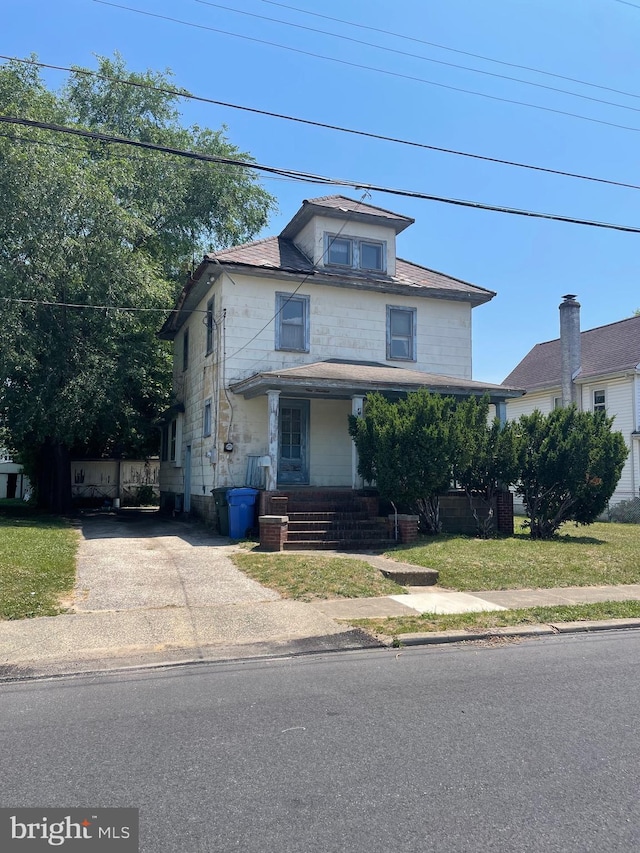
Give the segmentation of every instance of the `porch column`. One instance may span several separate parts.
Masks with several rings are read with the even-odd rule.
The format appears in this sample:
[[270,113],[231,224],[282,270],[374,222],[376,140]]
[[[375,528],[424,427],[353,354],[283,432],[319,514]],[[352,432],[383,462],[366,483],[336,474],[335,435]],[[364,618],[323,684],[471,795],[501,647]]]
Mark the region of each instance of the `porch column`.
[[[355,442],[352,442],[352,488],[355,490],[362,488],[363,483],[361,478],[358,473],[358,454]],[[352,415],[356,417],[362,417],[364,404],[364,396],[352,396]]]
[[506,401],[502,400],[503,401],[496,402],[496,415],[499,421],[501,426],[504,427],[506,423],[507,419],[506,414]]
[[279,402],[280,390],[270,390],[267,392],[268,404],[268,454],[270,461],[270,465],[266,471],[266,491],[274,491],[277,489],[278,469],[278,448],[279,426]]

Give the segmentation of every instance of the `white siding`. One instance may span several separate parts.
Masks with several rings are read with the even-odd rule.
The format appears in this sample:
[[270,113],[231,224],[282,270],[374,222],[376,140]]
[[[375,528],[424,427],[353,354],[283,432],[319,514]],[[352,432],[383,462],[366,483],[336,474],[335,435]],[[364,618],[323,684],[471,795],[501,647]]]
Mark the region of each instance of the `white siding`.
[[396,236],[394,228],[384,226],[352,221],[343,222],[331,217],[315,216],[301,231],[294,242],[306,256],[313,260],[314,264],[321,266],[325,264],[325,234],[329,234],[373,240],[385,243],[386,247],[387,274],[391,276],[395,275],[396,258],[395,240]]
[[311,400],[310,412],[310,480],[313,485],[331,487],[351,486],[352,441],[348,431],[348,416],[351,412],[351,402],[338,400]]
[[[224,324],[227,359],[226,368],[226,382],[232,383],[261,371],[289,367],[333,358],[395,364],[412,369],[467,379],[471,379],[471,307],[466,303],[372,292],[349,288],[333,287],[305,282],[296,293],[310,297],[310,349],[308,353],[275,351],[275,321],[276,292],[294,293],[296,282],[287,283],[280,280],[234,276],[235,286],[225,277],[222,294],[226,315]],[[401,362],[386,359],[386,305],[417,308],[417,362]]]
[[[640,484],[640,444],[630,436],[638,425],[637,398],[633,389],[637,380],[633,376],[610,379],[596,380],[580,385],[579,398],[582,410],[593,411],[593,392],[597,390],[605,390],[606,412],[609,417],[614,417],[613,429],[622,433],[630,453],[625,464],[618,484],[611,501],[611,505],[638,495]],[[536,409],[546,415],[552,410],[554,397],[560,396],[560,387],[542,392],[534,392],[507,402],[507,420],[516,420],[523,414],[530,414]]]

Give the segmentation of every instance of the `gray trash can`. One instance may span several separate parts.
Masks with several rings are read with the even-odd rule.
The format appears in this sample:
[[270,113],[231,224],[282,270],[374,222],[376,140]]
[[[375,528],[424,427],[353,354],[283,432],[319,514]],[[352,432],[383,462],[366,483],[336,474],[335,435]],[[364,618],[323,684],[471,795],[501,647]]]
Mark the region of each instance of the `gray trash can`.
[[211,489],[216,507],[218,526],[218,532],[224,536],[229,536],[229,509],[227,499],[227,486]]

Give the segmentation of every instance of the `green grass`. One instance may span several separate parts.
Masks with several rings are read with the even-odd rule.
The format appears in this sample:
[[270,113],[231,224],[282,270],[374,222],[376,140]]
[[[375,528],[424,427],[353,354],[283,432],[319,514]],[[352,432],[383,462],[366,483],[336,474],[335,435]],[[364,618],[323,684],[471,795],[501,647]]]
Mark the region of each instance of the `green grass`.
[[404,593],[404,588],[383,577],[379,571],[363,561],[351,558],[289,554],[238,553],[232,556],[233,561],[244,573],[266,586],[279,592],[284,597],[307,601],[320,599],[370,597]]
[[441,615],[429,614],[381,619],[371,619],[349,620],[349,624],[360,627],[374,634],[395,637],[402,634],[415,633],[425,633],[450,630],[490,630],[501,627],[576,621],[599,620],[622,618],[640,618],[640,601],[614,601],[579,605],[569,605],[538,607],[501,611]]
[[66,521],[55,517],[37,514],[23,504],[14,506],[3,500],[0,504],[0,619],[9,620],[54,615],[62,612],[60,597],[72,589],[75,579],[75,557],[78,541],[77,534]]
[[484,540],[458,535],[444,535],[422,539],[415,545],[398,547],[388,554],[393,559],[439,570],[439,587],[460,590],[475,590],[623,584],[640,583],[640,526],[609,523],[598,523],[585,527],[565,526],[558,537],[549,541],[533,541],[526,532],[519,532],[512,537]]

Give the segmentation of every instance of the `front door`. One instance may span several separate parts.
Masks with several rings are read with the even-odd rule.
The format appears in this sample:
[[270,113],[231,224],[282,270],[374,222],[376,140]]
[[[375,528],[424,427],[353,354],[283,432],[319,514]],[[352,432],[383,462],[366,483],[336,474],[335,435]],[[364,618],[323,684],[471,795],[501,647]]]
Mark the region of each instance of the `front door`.
[[305,484],[309,483],[308,464],[308,444],[309,400],[293,400],[281,399],[279,409],[279,444],[278,485]]

